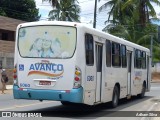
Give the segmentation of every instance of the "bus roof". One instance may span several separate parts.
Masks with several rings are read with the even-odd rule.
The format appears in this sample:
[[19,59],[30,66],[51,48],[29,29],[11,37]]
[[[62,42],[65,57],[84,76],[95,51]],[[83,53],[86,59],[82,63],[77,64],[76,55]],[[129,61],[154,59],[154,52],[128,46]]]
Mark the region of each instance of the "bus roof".
[[43,25],[59,25],[70,26],[83,28],[88,32],[86,33],[90,33],[93,34],[97,36],[101,36],[101,37],[106,39],[107,38],[109,39],[107,40],[112,40],[112,41],[127,45],[131,47],[132,47],[143,50],[149,52],[151,51],[149,49],[134,43],[126,40],[122,38],[117,37],[108,33],[103,32],[99,30],[89,27],[86,24],[82,23],[73,22],[59,21],[37,21],[35,22],[30,22],[19,24],[17,28],[22,27],[32,26]]

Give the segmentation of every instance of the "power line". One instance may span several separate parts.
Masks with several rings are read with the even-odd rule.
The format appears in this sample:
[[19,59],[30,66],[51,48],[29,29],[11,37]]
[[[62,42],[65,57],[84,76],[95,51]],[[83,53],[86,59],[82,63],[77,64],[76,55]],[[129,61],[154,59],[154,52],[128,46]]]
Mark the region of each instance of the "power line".
[[[36,5],[41,6],[53,6],[48,2],[50,4],[42,4],[44,3],[40,4],[36,4]],[[93,0],[84,0],[86,1],[78,2],[79,3],[86,3],[91,1],[95,1]]]
[[86,0],[78,3],[83,3],[93,1],[95,0]]
[[93,13],[88,13],[84,14],[79,14],[82,15],[86,15],[95,14]]
[[[105,10],[100,12],[99,13],[99,14],[103,13],[110,10]],[[94,12],[92,13],[81,14],[81,15],[85,15],[94,14]],[[85,10],[88,12],[90,10]],[[83,12],[84,12],[84,11],[83,10]],[[97,13],[97,14],[98,14],[98,13]]]

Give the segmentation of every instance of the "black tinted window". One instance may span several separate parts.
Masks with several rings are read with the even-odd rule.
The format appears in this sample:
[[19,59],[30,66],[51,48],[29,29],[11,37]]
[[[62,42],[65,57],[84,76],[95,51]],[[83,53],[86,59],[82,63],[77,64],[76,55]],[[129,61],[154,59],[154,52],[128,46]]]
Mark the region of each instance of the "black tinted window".
[[86,64],[89,65],[93,65],[94,63],[94,54],[93,41],[93,36],[89,34],[86,34],[85,37],[85,42],[86,56]]
[[111,42],[108,40],[106,40],[106,63],[107,67],[110,67],[111,65]]

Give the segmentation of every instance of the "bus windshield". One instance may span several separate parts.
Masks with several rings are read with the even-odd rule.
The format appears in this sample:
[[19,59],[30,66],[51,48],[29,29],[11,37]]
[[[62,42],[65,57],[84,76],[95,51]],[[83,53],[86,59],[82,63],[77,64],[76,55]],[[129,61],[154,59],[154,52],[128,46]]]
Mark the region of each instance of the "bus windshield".
[[66,58],[70,58],[73,56],[76,46],[76,28],[72,27],[62,26],[30,26],[28,27],[23,27],[19,29],[18,38],[18,47],[21,57],[28,57],[33,58],[31,57],[38,58],[57,58],[61,59]]

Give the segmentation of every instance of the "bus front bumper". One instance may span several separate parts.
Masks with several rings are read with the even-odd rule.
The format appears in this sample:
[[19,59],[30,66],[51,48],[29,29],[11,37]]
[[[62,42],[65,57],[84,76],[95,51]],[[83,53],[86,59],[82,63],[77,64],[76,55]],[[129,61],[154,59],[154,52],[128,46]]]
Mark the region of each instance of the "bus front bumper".
[[13,86],[13,91],[14,99],[22,99],[39,100],[50,100],[61,101],[65,101],[77,103],[82,103],[83,97],[83,88],[81,87],[77,89],[73,89],[65,91],[66,90],[46,90],[38,89],[20,88],[16,85]]

